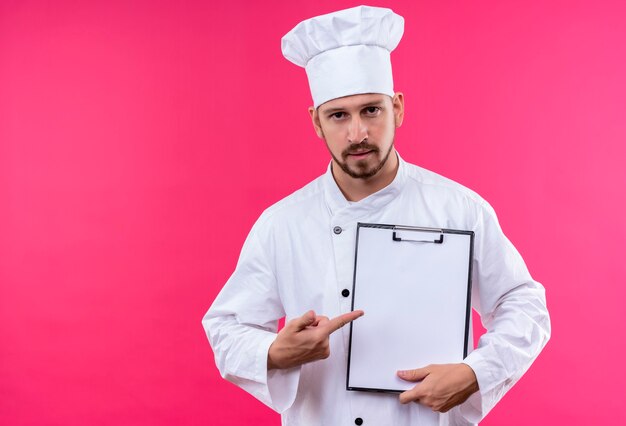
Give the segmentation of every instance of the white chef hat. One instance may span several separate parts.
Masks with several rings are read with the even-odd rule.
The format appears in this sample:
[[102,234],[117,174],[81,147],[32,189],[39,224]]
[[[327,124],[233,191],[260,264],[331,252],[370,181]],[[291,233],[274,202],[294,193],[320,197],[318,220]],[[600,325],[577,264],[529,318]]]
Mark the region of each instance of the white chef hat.
[[390,52],[396,48],[403,34],[405,20],[390,9],[365,6],[360,6],[312,18],[301,22],[282,38],[282,51],[284,56],[293,63],[306,69],[315,108],[329,100],[350,95],[368,93],[380,93],[393,96],[393,82],[390,58]]

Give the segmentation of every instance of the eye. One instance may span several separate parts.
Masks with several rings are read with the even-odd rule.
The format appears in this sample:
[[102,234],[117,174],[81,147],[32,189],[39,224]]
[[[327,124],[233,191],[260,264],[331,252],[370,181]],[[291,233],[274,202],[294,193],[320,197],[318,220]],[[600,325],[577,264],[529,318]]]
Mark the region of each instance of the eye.
[[332,119],[339,120],[345,118],[346,114],[345,112],[337,112],[330,114],[329,118],[330,117]]
[[373,116],[377,115],[380,111],[382,109],[379,107],[373,106],[369,106],[364,109],[364,112],[366,115]]

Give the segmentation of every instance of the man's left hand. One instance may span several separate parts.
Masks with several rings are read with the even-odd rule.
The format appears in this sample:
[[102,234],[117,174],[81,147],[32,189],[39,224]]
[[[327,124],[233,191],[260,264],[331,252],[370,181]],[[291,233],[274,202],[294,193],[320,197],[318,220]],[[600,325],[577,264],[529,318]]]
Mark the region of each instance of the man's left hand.
[[467,400],[469,396],[479,389],[475,373],[467,364],[461,363],[457,364],[445,364],[429,365],[423,368],[412,370],[397,371],[398,377],[404,380],[413,382],[420,381],[415,387],[400,394],[399,398],[401,403],[405,404],[414,401],[429,407],[434,411],[445,412]]

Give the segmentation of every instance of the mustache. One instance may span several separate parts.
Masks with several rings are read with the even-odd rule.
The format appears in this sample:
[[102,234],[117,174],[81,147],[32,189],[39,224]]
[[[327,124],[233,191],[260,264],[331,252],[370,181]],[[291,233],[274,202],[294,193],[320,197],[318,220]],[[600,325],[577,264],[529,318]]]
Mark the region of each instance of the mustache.
[[369,151],[371,151],[378,152],[379,150],[376,146],[372,145],[365,141],[355,145],[352,145],[341,153],[344,158],[348,155],[360,152]]

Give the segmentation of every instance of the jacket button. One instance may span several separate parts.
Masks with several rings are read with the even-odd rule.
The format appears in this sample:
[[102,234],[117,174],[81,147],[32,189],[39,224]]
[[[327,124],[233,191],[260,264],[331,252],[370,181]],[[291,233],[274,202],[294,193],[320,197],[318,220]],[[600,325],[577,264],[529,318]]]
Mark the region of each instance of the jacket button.
[[333,232],[338,235],[339,234],[341,234],[342,230],[342,228],[338,226],[336,226],[333,228]]
[[359,417],[358,416],[355,420],[355,424],[359,426],[363,424],[363,419]]
[[343,289],[341,293],[343,297],[348,297],[350,295],[350,291],[347,289]]

